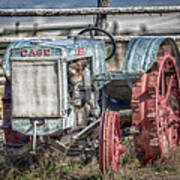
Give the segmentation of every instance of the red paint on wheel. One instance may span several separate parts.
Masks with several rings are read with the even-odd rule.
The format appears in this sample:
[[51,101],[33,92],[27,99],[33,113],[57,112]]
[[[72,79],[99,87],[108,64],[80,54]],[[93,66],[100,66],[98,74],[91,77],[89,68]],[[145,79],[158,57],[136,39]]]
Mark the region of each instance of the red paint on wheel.
[[[116,112],[107,110],[106,112],[102,114],[102,116],[100,124],[99,135],[100,135],[99,140],[99,164],[101,172],[101,173],[105,174],[108,170],[110,168],[112,169],[114,177],[115,175],[116,177],[118,167],[120,164],[120,157],[121,155],[125,150],[124,146],[121,144],[120,125],[120,121],[118,117],[118,113]],[[103,131],[103,136],[102,134]]]
[[[173,146],[177,146],[179,137],[178,132],[178,119],[180,115],[180,99],[179,92],[180,88],[179,81],[179,76],[175,59],[169,54],[165,56],[163,55],[167,53],[159,53],[155,61],[150,70],[146,73],[140,79],[133,82],[132,97],[131,105],[132,109],[132,126],[131,130],[134,135],[134,139],[135,151],[138,159],[140,160],[141,164],[145,164],[150,160],[156,159],[158,156],[162,155],[170,150]],[[161,51],[165,48],[161,47],[159,51]]]

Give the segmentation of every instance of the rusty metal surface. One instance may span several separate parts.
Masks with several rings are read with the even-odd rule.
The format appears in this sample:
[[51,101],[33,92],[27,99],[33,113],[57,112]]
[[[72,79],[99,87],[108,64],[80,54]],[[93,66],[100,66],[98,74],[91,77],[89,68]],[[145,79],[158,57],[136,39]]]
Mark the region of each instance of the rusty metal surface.
[[176,63],[178,61],[172,56],[175,56],[172,46],[172,44],[164,43],[158,50],[158,54],[153,62],[154,62],[150,70],[141,77],[141,79],[133,81],[132,98],[131,102],[132,114],[132,126],[131,131],[134,135],[135,151],[138,159],[140,160],[141,164],[145,164],[150,160],[155,159],[159,156],[162,156],[168,152],[173,147],[178,145],[178,130],[179,108],[180,103],[179,94],[179,75]]

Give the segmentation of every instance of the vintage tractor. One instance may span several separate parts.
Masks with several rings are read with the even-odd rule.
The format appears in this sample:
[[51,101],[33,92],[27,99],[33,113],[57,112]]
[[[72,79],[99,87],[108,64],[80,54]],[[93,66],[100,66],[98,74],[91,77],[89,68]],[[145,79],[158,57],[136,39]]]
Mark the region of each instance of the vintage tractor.
[[[115,51],[116,47],[113,37],[107,32],[101,29],[94,27],[89,27],[80,32],[78,36],[64,39],[40,39],[22,40],[11,43],[6,52],[3,59],[3,67],[7,80],[5,86],[5,90],[3,100],[3,127],[5,140],[3,150],[8,156],[19,155],[28,151],[35,153],[38,149],[39,144],[46,143],[67,155],[95,155],[99,148],[99,164],[101,172],[105,173],[111,166],[115,174],[120,161],[120,155],[125,151],[125,147],[121,144],[122,128],[130,128],[129,134],[134,136],[135,153],[141,164],[144,164],[168,152],[173,146],[177,146],[179,141],[179,118],[180,114],[179,79],[180,64],[178,50],[175,43],[172,39],[160,37],[138,37],[131,40],[128,45],[123,63],[123,67],[118,71],[107,71],[105,67],[106,60],[112,57]],[[105,58],[105,41],[94,39],[93,34],[94,31],[108,36],[112,46],[112,50],[107,58]],[[85,32],[90,32],[90,38],[81,37]]]

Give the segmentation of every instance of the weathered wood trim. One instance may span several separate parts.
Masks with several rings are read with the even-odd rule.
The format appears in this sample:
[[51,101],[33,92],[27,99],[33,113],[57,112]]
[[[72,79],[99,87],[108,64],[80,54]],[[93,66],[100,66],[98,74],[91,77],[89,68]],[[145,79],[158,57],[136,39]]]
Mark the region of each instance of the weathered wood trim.
[[150,7],[119,7],[113,8],[115,7],[94,8],[87,8],[67,9],[0,9],[0,16],[66,16],[85,15],[94,15],[98,14],[101,15],[110,14],[108,15],[117,14],[139,14],[150,13],[154,14],[171,13],[180,12],[180,6],[152,6]]
[[[43,38],[41,37],[0,37],[0,41],[1,45],[3,43],[9,43],[13,41],[21,40],[36,39]],[[113,36],[116,42],[127,42],[131,40],[132,38],[137,37],[139,36],[127,36],[123,35],[125,36]],[[48,38],[49,39],[66,38],[65,36],[49,36],[47,37],[42,37],[46,39]],[[173,36],[169,35],[170,36],[162,36],[164,37],[171,38],[175,40],[180,40],[180,35],[177,35]],[[103,41],[108,41],[108,38],[105,36],[95,36],[94,39],[105,40]],[[155,37],[157,36],[143,36],[144,37]],[[158,36],[157,37],[160,37],[160,35]],[[86,37],[88,38],[87,35]]]
[[62,25],[46,26],[48,25],[44,26],[37,26],[36,29],[33,27],[19,27],[18,29],[12,28],[5,28],[4,30],[0,31],[0,35],[14,34],[18,32],[19,33],[27,33],[31,32],[31,33],[35,31],[37,32],[52,31],[57,31],[64,30],[68,31],[73,30],[80,29],[88,27],[88,24],[83,23],[85,24],[73,25]]

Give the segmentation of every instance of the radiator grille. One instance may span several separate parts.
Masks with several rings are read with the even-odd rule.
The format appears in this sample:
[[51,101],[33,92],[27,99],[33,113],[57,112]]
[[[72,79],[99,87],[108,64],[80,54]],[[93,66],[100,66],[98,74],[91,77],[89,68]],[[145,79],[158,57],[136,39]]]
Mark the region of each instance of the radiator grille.
[[12,78],[12,102],[13,106],[12,111],[12,116],[17,118],[18,117],[36,118],[53,117],[60,117],[60,102],[59,85],[59,81],[58,68],[57,61],[18,61],[16,60],[11,62]]

